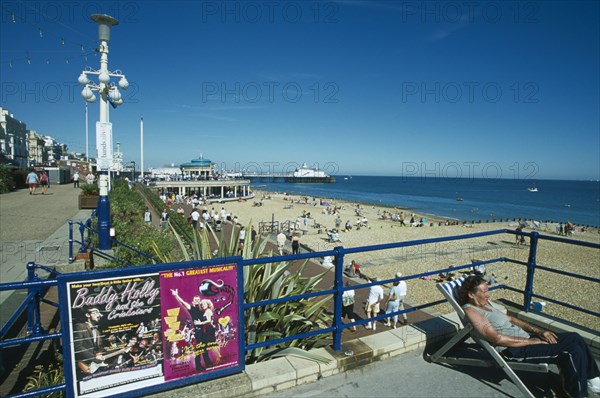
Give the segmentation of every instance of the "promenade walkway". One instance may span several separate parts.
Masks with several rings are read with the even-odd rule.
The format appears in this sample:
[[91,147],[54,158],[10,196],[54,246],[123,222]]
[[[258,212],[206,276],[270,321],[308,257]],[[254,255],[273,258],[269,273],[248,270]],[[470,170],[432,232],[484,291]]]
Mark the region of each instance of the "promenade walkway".
[[[72,184],[61,185],[53,184],[43,196],[39,188],[34,196],[29,194],[28,188],[9,193],[0,195],[0,283],[23,281],[27,278],[26,264],[31,261],[48,266],[64,265],[68,263],[68,220],[84,220],[90,217],[91,210],[78,210],[78,196],[81,189],[73,188]],[[0,320],[5,322],[7,317],[12,314],[11,307],[16,308],[8,304],[7,300],[21,300],[26,291],[17,291],[13,292],[0,292]]]

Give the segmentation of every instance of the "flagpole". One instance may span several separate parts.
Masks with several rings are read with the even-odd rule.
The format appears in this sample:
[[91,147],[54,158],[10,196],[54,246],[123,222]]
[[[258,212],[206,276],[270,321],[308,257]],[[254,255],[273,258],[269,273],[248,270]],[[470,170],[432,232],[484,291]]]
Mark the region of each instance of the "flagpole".
[[86,162],[90,163],[89,162],[89,155],[88,151],[89,145],[89,128],[88,123],[89,125],[88,118],[88,103],[89,102],[85,101],[85,132],[86,148],[85,146]]
[[144,134],[143,125],[143,117],[141,117],[140,126],[140,153],[141,167],[140,176],[143,184],[144,172],[144,141],[143,132]]

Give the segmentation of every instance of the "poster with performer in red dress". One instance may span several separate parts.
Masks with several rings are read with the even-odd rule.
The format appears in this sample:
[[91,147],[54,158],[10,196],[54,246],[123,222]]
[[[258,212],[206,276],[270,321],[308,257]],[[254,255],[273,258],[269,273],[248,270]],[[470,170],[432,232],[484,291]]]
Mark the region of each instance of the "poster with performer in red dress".
[[239,340],[238,297],[237,265],[229,264],[159,273],[164,360],[163,364],[165,381],[167,381],[233,367],[240,364]]

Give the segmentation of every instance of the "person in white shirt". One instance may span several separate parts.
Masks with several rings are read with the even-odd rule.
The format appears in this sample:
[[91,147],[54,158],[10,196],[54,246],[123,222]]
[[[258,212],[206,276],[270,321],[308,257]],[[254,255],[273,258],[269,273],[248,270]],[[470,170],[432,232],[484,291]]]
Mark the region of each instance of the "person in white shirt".
[[209,224],[210,222],[210,217],[209,213],[205,210],[203,210],[202,215],[203,220],[204,218],[205,224]]
[[283,255],[283,250],[285,245],[286,239],[287,239],[285,234],[282,232],[280,232],[277,236],[277,242],[280,255]]
[[242,226],[239,233],[239,237],[238,254],[241,255],[242,255],[244,247],[246,230],[244,226]]
[[192,225],[195,230],[198,226],[198,222],[200,218],[200,215],[197,209],[195,207],[191,213]]
[[[390,289],[388,295],[386,310],[386,315],[400,310],[404,310],[404,306],[403,301],[407,294],[407,286],[405,281],[396,281]],[[395,330],[397,323],[398,319],[398,315],[393,315],[393,327]],[[397,271],[396,275],[396,279],[402,277],[402,273]],[[407,314],[403,314],[404,324],[408,323],[407,322]],[[387,321],[386,326],[391,327],[390,319],[388,317]]]
[[[354,313],[355,294],[355,290],[345,290],[342,295],[342,318],[347,317],[351,323],[355,322],[356,317]],[[350,328],[351,333],[356,332],[356,325]],[[350,284],[347,280],[345,283],[345,287],[349,287]]]
[[[381,285],[374,285],[370,287],[369,292],[368,298],[365,310],[368,319],[379,314],[380,310],[380,303],[384,297],[384,291]],[[366,328],[375,330],[377,321],[373,322],[369,321]],[[381,280],[376,277],[371,280],[375,283]]]

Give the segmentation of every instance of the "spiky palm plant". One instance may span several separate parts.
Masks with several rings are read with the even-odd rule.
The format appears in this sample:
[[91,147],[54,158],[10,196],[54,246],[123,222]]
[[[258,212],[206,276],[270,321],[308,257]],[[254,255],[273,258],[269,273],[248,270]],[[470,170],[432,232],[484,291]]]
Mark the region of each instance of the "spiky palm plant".
[[[331,324],[332,318],[326,311],[326,303],[332,299],[328,296],[321,299],[304,299],[251,308],[246,313],[244,318],[248,344],[258,343],[278,338],[302,333]],[[290,297],[317,291],[317,286],[328,270],[311,277],[303,277],[304,271],[308,266],[316,266],[305,260],[297,271],[290,272],[293,263],[289,261],[251,265],[244,268],[244,299],[246,303],[257,302],[278,298]],[[176,235],[184,253],[191,246],[193,254],[186,253],[186,259],[193,258],[197,260],[234,256],[238,254],[239,228],[234,225],[228,240],[223,228],[219,234],[209,227],[200,232],[193,230],[193,242],[186,242],[173,227],[172,232]],[[320,340],[318,336],[290,341],[274,347],[253,349],[247,353],[246,362],[252,363],[266,360],[273,356],[286,355],[295,355],[318,361],[327,361],[322,357],[311,355],[305,350],[319,345]],[[246,244],[242,251],[243,258],[273,257],[273,250],[267,250],[267,240],[259,236],[255,245]],[[246,229],[250,230],[251,221]]]
[[[59,364],[51,364],[47,366],[37,365],[31,376],[27,376],[27,382],[23,388],[23,392],[26,392],[52,386],[59,384],[64,383],[64,372],[63,367]],[[64,391],[58,391],[47,394],[43,397],[50,398],[60,398],[65,397]]]

